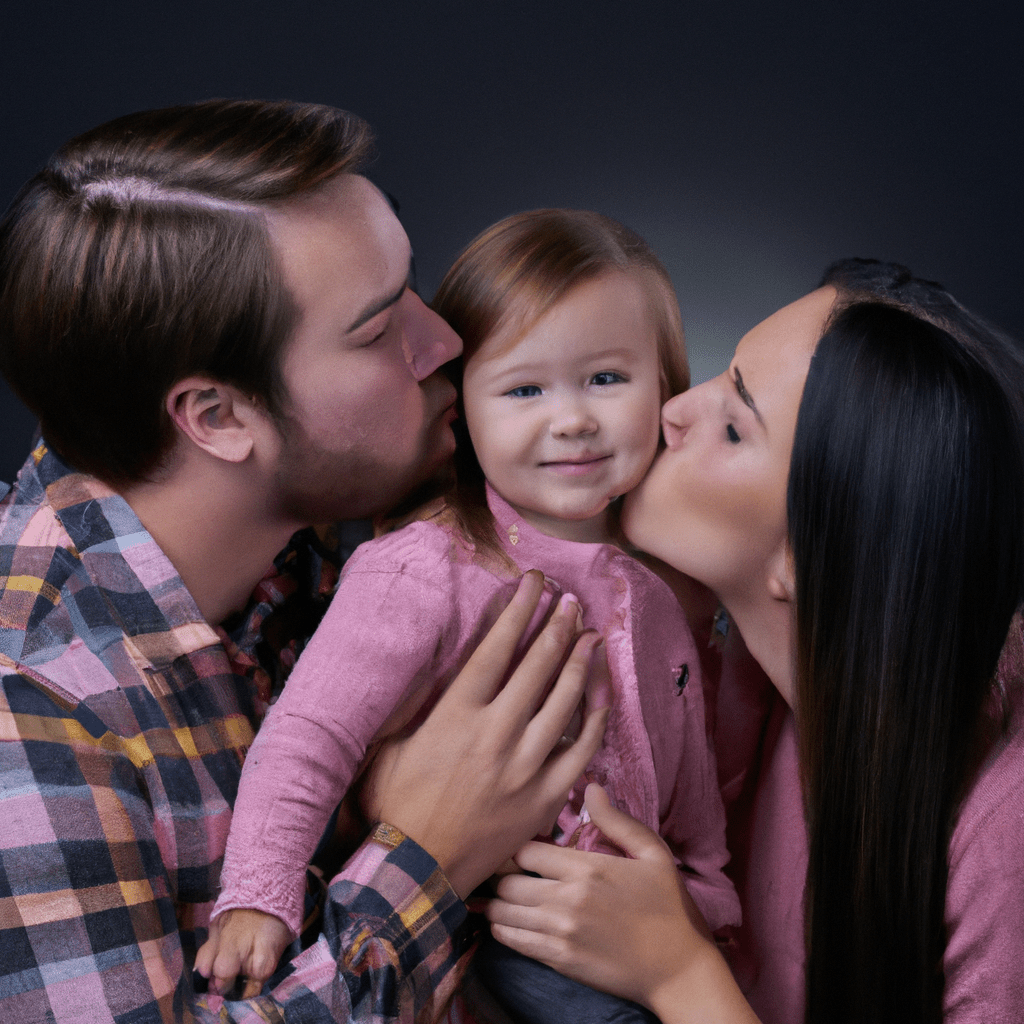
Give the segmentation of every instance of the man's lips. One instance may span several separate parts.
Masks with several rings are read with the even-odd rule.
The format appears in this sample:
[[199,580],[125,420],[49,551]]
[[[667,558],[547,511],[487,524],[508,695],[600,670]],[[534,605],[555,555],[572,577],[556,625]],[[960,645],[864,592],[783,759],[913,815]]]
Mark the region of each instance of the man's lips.
[[458,418],[457,403],[457,394],[453,385],[445,378],[441,377],[439,382],[441,386],[436,407],[436,419],[445,425],[449,425]]
[[432,385],[432,395],[434,407],[437,411],[435,418],[449,424],[458,417],[456,409],[457,399],[457,393],[453,384],[440,373],[430,377],[428,382]]

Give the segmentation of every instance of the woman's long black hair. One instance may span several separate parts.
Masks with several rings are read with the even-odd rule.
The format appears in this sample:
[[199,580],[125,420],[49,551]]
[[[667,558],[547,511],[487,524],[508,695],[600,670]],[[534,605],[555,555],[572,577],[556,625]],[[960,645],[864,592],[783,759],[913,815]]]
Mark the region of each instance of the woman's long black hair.
[[904,267],[848,260],[830,268],[823,282],[839,288],[839,299],[813,356],[799,413],[788,490],[788,519],[796,582],[797,719],[810,848],[806,895],[807,1021],[816,1024],[942,1021],[944,913],[949,838],[977,758],[983,709],[1024,580],[1024,456],[1021,359],[1013,343],[962,308],[937,285],[912,279]]

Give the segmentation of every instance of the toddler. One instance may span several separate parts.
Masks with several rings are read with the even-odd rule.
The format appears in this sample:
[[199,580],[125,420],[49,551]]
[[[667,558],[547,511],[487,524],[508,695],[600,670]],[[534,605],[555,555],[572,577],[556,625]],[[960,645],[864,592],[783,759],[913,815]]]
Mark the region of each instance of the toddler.
[[[669,586],[619,546],[617,500],[642,479],[660,443],[660,404],[689,384],[678,306],[665,269],[639,235],[590,211],[540,210],[509,217],[474,239],[443,280],[433,306],[464,339],[462,405],[456,487],[421,519],[361,546],[348,561],[332,604],[253,743],[242,774],[214,916],[221,916],[196,964],[204,973],[237,964],[248,977],[262,978],[301,927],[306,868],[330,816],[359,771],[371,743],[423,715],[470,656],[499,596],[527,569],[537,568],[580,599],[585,624],[604,634],[614,696],[604,742],[558,817],[553,842],[616,854],[581,810],[586,781],[601,782],[615,804],[658,831],[672,848],[691,894],[712,929],[739,922],[739,900],[722,871],[726,858],[723,811],[706,727],[698,652],[683,612]],[[531,1016],[530,997],[554,1019],[625,1019],[622,1002],[577,984],[496,944],[486,944],[481,982],[518,1017]],[[593,1012],[591,1000],[609,1005]]]

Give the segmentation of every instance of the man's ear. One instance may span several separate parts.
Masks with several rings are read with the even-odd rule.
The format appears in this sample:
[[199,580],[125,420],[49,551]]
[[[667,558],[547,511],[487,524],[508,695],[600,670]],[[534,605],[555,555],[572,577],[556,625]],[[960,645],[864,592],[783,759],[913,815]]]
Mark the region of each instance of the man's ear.
[[256,404],[233,386],[203,377],[189,377],[177,382],[168,393],[166,401],[167,412],[180,432],[202,450],[215,457],[228,462],[241,463],[251,455],[262,414]]
[[792,553],[787,539],[783,539],[769,560],[767,581],[769,594],[774,600],[792,603],[795,595],[795,576]]

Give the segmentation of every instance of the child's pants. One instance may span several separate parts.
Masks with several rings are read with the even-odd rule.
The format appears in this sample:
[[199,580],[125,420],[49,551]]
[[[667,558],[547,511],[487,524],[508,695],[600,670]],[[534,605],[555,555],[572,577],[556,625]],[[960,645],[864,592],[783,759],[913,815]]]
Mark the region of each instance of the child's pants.
[[507,1013],[520,1024],[658,1024],[658,1018],[636,1003],[610,995],[568,978],[549,967],[514,951],[486,934],[473,960],[473,969],[478,979]]

